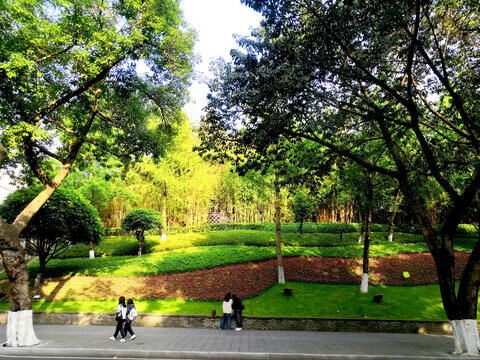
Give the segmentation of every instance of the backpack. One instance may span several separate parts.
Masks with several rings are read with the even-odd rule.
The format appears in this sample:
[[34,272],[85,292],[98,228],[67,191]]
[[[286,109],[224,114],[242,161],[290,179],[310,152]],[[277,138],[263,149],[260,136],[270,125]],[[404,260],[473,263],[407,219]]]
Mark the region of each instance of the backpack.
[[135,308],[133,307],[129,312],[128,316],[127,314],[129,320],[132,322],[137,318],[137,312]]

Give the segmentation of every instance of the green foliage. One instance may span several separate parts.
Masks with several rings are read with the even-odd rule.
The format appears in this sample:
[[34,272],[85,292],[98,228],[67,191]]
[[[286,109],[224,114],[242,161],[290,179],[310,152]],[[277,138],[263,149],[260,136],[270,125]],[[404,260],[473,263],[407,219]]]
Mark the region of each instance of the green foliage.
[[122,230],[127,231],[131,231],[135,232],[140,231],[143,233],[144,231],[149,230],[155,229],[157,231],[161,231],[163,227],[163,219],[160,212],[154,210],[140,209],[130,211],[122,221]]
[[295,220],[300,222],[300,231],[302,234],[303,222],[312,216],[313,206],[308,197],[304,192],[299,192],[294,195],[293,201],[293,211],[295,216]]
[[105,228],[105,236],[120,236],[125,235],[124,231],[120,228]]
[[[275,233],[253,230],[231,230],[229,231],[194,232],[182,234],[170,235],[163,242],[160,235],[152,235],[146,236],[145,247],[145,253],[153,253],[202,246],[231,245],[237,245],[263,247],[275,247]],[[358,246],[358,233],[345,233],[341,242],[338,234],[308,233],[301,237],[295,232],[281,234],[283,245],[297,247],[334,247],[339,248],[353,245]],[[108,236],[103,238],[96,248],[96,254],[103,256],[116,256],[135,255],[138,246],[134,236]],[[402,244],[398,251],[418,252],[425,250],[423,236],[419,234],[396,233],[394,243],[386,242],[388,232],[372,232],[372,244],[380,247],[395,248],[397,243]],[[88,257],[88,247],[80,244],[73,246],[58,257],[62,258]],[[476,237],[460,237],[456,240],[455,251],[471,251],[476,243]],[[408,244],[413,244],[410,249]]]
[[[243,230],[275,231],[275,223],[218,223],[216,224],[206,224],[191,226],[171,226],[167,229],[170,234],[184,234],[192,232]],[[303,233],[310,233],[338,234],[343,233],[359,233],[361,227],[361,223],[322,223],[308,222],[304,223]],[[457,229],[456,236],[477,236],[478,232],[474,225],[466,224],[460,224]],[[421,230],[418,225],[396,224],[395,228],[398,233],[421,234]],[[282,223],[282,234],[289,233],[293,233],[298,231],[299,223]],[[374,223],[372,226],[372,232],[388,232],[388,225]],[[120,229],[106,229],[106,232],[110,231],[111,235],[122,235]],[[433,227],[439,234],[441,229],[441,224],[438,224]],[[149,233],[154,235],[155,231]]]
[[[251,230],[231,230],[229,231],[217,231],[170,235],[163,242],[160,235],[152,235],[146,236],[145,245],[145,253],[153,253],[200,246],[235,245],[266,247],[275,247],[275,233],[271,232]],[[282,241],[285,246],[316,247],[325,247],[358,245],[358,233],[353,233],[344,234],[342,242],[338,234],[306,233],[302,238],[296,231],[282,234]],[[112,236],[105,237],[96,248],[96,254],[103,256],[115,256],[134,255],[138,246],[134,236]],[[397,233],[394,242],[405,243],[420,243],[424,241],[421,235]],[[88,249],[72,247],[61,257],[88,257]],[[377,244],[384,243],[387,236],[386,232],[372,233],[372,243]]]
[[[119,237],[105,237],[103,241],[99,245],[97,249],[98,254],[102,256],[118,256],[133,255],[137,254],[138,248],[138,241],[135,236],[121,236]],[[152,247],[154,242],[147,238],[143,247],[143,253],[147,254],[152,252]],[[160,237],[158,235],[158,241],[160,241]]]
[[[448,275],[454,273],[453,249],[454,232],[461,219],[466,217],[469,205],[480,190],[480,164],[478,154],[480,91],[480,78],[471,59],[478,59],[478,44],[480,40],[478,6],[477,2],[434,1],[338,1],[244,0],[246,4],[261,12],[264,17],[261,28],[239,41],[244,51],[232,50],[233,61],[218,66],[218,71],[210,86],[211,93],[202,126],[206,145],[216,140],[246,143],[256,150],[261,151],[285,137],[313,142],[359,165],[369,173],[389,176],[401,191],[415,219],[419,219],[424,234],[437,264],[442,264],[444,271],[438,271],[444,305],[450,319],[458,318],[458,309],[468,317],[476,310],[476,284],[469,279],[478,276],[478,268],[466,267],[457,296]],[[438,213],[446,225],[440,232],[431,225]]]
[[[90,164],[95,157],[102,160],[112,153],[127,161],[138,159],[145,154],[160,157],[174,132],[172,125],[182,119],[181,107],[184,103],[194,60],[193,49],[194,34],[183,21],[178,0],[150,0],[146,6],[142,0],[120,1],[107,1],[95,0],[78,2],[45,0],[33,1],[2,1],[0,15],[0,36],[2,43],[0,50],[0,127],[2,131],[0,140],[7,150],[7,165],[23,164],[43,171],[57,173],[59,166],[48,169],[52,164],[46,158],[66,166],[72,159],[80,158],[79,165]],[[141,59],[149,71],[139,71],[136,66]],[[37,172],[35,176],[45,184],[46,179]],[[31,181],[31,177],[25,176],[24,180]]]
[[[34,253],[40,256],[44,256],[61,251],[66,247],[74,244],[91,242],[98,243],[103,235],[103,228],[96,209],[82,197],[73,191],[59,188],[33,217],[25,229],[21,232],[21,237],[29,242]],[[12,222],[15,218],[38,194],[42,189],[42,185],[18,190],[8,196],[0,208],[0,215],[8,222]]]
[[[86,259],[52,260],[48,265],[44,273],[45,277],[56,277],[69,274],[79,274],[93,276],[107,277],[111,276],[118,277],[138,276],[182,272],[191,270],[206,269],[228,264],[245,263],[252,261],[258,261],[275,257],[275,249],[241,246],[210,246],[175,250],[168,252],[149,254],[140,257],[106,257],[91,259]],[[29,264],[29,272],[35,275],[38,265],[35,261]]]
[[[181,226],[172,226],[168,228],[169,234],[183,234],[193,232],[218,231],[242,230],[275,231],[275,223],[218,223],[214,224],[206,224],[191,226],[179,227]],[[338,234],[342,232],[359,232],[362,224],[354,223],[347,224],[327,223],[317,223],[309,222],[304,224],[303,233],[323,233]],[[294,233],[298,232],[299,223],[281,223],[282,233]],[[389,226],[382,224],[372,224],[374,231],[387,231]]]

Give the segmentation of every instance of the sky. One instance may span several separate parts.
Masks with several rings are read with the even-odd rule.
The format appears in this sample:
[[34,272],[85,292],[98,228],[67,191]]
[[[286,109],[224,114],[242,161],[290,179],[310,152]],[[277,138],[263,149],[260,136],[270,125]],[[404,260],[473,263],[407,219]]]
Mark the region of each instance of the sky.
[[[202,61],[195,66],[198,80],[194,81],[189,89],[191,99],[184,109],[191,123],[198,123],[202,114],[202,110],[207,104],[208,87],[201,79],[211,78],[209,71],[209,65],[211,61],[220,57],[230,60],[229,50],[237,47],[233,35],[249,35],[252,29],[258,27],[261,19],[260,15],[241,3],[240,0],[181,0],[181,8],[184,14],[184,19],[197,33],[197,41],[195,47],[195,51]],[[14,191],[15,187],[9,184],[9,179],[0,173],[0,203],[4,200],[8,194]]]
[[[230,49],[238,47],[234,39],[233,35],[250,35],[252,29],[258,27],[261,19],[260,15],[240,2],[240,0],[181,0],[181,7],[183,11],[185,20],[189,25],[197,31],[197,42],[195,46],[195,51],[201,58],[201,63],[198,64],[195,69],[199,78],[211,78],[209,71],[209,65],[211,61],[221,57],[227,60],[230,59]],[[195,81],[189,89],[191,100],[184,109],[192,124],[193,123],[198,123],[203,109],[207,104],[206,97],[208,93],[208,86],[200,81]]]

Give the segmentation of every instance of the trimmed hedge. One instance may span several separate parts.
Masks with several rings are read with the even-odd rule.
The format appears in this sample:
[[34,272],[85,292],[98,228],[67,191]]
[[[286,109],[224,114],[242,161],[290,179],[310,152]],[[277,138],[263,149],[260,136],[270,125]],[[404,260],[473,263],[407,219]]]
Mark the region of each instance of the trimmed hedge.
[[[206,224],[191,226],[174,226],[168,227],[168,234],[174,235],[177,234],[194,233],[214,231],[243,230],[253,230],[275,232],[275,223],[222,223],[220,224]],[[360,231],[361,223],[322,223],[306,222],[303,225],[303,233],[328,233],[332,234],[349,233],[356,233]],[[395,227],[395,232],[414,234],[422,234],[418,225],[397,224]],[[457,229],[457,236],[467,235],[472,236],[477,236],[478,232],[474,225],[466,224],[460,224]],[[299,223],[282,223],[282,233],[299,233]],[[116,236],[129,235],[119,228],[105,228],[105,236]],[[388,232],[388,224],[372,224],[372,232]],[[435,232],[440,233],[441,225],[434,225]],[[150,235],[162,235],[156,231],[146,232]]]
[[[239,230],[215,231],[209,232],[168,235],[166,241],[161,241],[161,236],[155,235],[147,235],[144,247],[144,254],[154,253],[201,246],[234,245],[265,247],[275,247],[275,234],[267,231]],[[310,247],[329,247],[352,246],[358,245],[358,233],[344,233],[340,242],[340,234],[307,233],[302,237],[297,233],[283,233],[281,243],[285,246]],[[96,256],[118,256],[137,255],[138,243],[135,236],[111,236],[103,239],[95,249]],[[75,245],[56,258],[65,258],[88,257],[90,249],[85,245]],[[423,236],[418,234],[394,233],[394,244],[424,243]],[[455,241],[455,248],[461,248],[467,250],[472,250],[477,238],[467,237],[458,237]],[[388,244],[387,238],[388,232],[373,232],[372,237],[372,244],[383,245]]]

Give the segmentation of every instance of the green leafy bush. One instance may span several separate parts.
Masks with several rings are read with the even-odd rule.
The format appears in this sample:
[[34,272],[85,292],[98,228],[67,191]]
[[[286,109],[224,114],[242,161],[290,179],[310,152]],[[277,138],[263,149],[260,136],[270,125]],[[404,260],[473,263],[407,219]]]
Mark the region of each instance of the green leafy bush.
[[[234,230],[230,231],[218,231],[169,235],[165,241],[161,241],[161,236],[157,235],[147,236],[144,247],[145,253],[155,253],[194,247],[229,245],[264,247],[275,248],[275,234],[271,232],[247,230]],[[306,233],[302,238],[298,233],[284,233],[282,237],[283,246],[304,247],[337,247],[364,246],[358,243],[358,233],[344,233],[341,242],[339,234]],[[137,243],[134,236],[110,236],[103,239],[95,249],[97,256],[127,256],[137,254]],[[420,244],[425,252],[423,236],[418,234],[395,233],[393,244],[386,241],[388,232],[373,232],[372,237],[372,245],[378,245],[393,248],[399,244],[405,244],[404,249],[409,249],[407,244]],[[471,251],[478,239],[470,237],[458,237],[455,241],[455,251]],[[78,245],[72,247],[58,258],[88,257],[88,247]],[[397,250],[401,252],[402,247]]]
[[[132,235],[128,236],[115,236],[105,237],[100,243],[97,249],[98,255],[103,256],[120,256],[137,255],[138,251],[138,242],[135,236]],[[153,242],[147,237],[144,245],[143,246],[143,253],[147,254],[152,251]]]
[[[220,224],[205,224],[193,226],[174,226],[168,227],[168,234],[173,235],[180,234],[216,231],[245,230],[253,230],[275,232],[275,223],[222,223]],[[347,233],[359,233],[362,224],[357,223],[343,224],[345,223],[318,223],[308,222],[303,224],[303,231],[306,233],[330,233],[334,234]],[[396,224],[394,232],[414,234],[421,234],[421,230],[418,225]],[[467,224],[460,224],[457,230],[457,236],[467,235],[476,237],[478,233],[474,225]],[[284,223],[282,226],[282,233],[298,233],[299,223]],[[388,232],[388,224],[378,224],[374,223],[372,226],[372,232]],[[105,229],[105,235],[110,236],[127,235],[118,228]],[[150,235],[161,235],[158,231],[153,230],[146,232]],[[434,225],[435,232],[440,233],[441,225]]]

